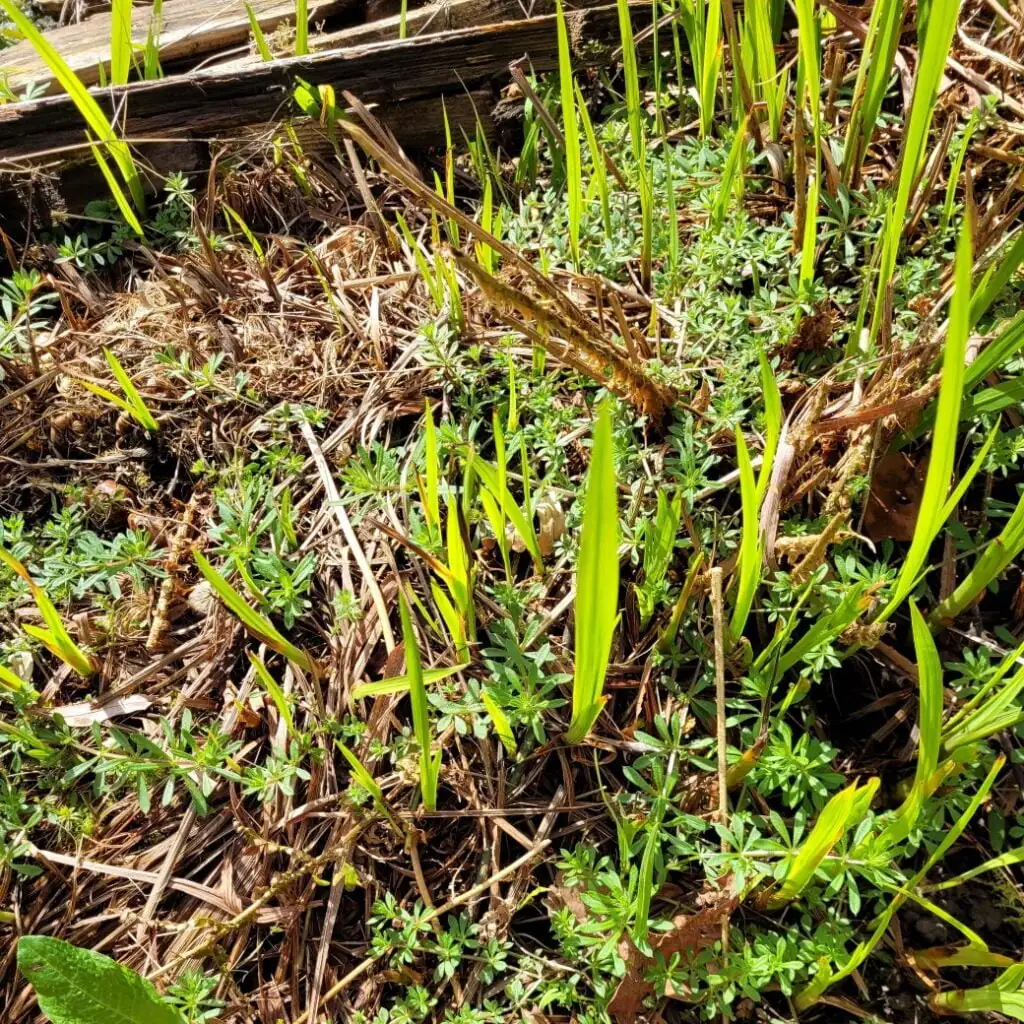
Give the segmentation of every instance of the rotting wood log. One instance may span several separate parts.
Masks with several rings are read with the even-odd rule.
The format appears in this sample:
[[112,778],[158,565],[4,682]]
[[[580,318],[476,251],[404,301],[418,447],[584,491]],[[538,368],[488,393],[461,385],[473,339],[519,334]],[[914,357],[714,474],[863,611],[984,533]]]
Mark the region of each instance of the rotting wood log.
[[[406,33],[409,38],[430,35],[478,26],[553,14],[555,10],[554,0],[534,0],[528,12],[524,12],[522,0],[439,0],[409,12],[406,19]],[[310,50],[314,52],[399,39],[402,19],[399,14],[340,29],[321,33],[310,37]],[[608,0],[567,0],[563,5],[566,11],[604,6]],[[248,66],[259,62],[257,58],[245,57],[231,63]]]
[[[160,36],[160,59],[163,64],[209,55],[234,45],[248,45],[250,26],[242,0],[169,0],[163,6]],[[93,86],[99,82],[99,69],[109,70],[111,15],[109,11],[94,14],[82,22],[47,31],[47,39],[86,85]],[[16,89],[30,82],[45,87],[48,93],[58,92],[60,87],[27,40],[0,53],[0,73],[7,73],[9,86]],[[249,0],[264,32],[272,32],[278,25],[295,17],[295,0]],[[309,0],[310,23],[356,8],[360,0]],[[152,14],[150,5],[132,9],[132,38],[140,43],[146,39]]]
[[[69,163],[65,161],[38,166],[23,174],[0,173],[0,228],[20,243],[42,230],[60,229],[60,223],[68,213],[80,212],[91,199],[108,195],[108,188],[97,165],[90,159]],[[495,133],[491,113],[496,98],[493,89],[478,90],[374,107],[373,114],[389,128],[405,151],[415,155],[444,142],[444,113],[454,134],[471,138],[478,125],[491,143]],[[202,140],[143,144],[136,150],[148,194],[158,195],[164,179],[172,172],[185,174],[194,184],[203,182],[211,165],[213,146]],[[244,128],[223,143],[228,155],[237,160],[266,153],[268,140],[280,132],[277,124]],[[303,152],[331,161],[333,148],[321,126],[302,116],[291,121]]]
[[[526,55],[538,72],[557,68],[555,18],[549,15],[520,21],[458,30],[449,33],[355,47],[276,61],[237,71],[205,70],[162,80],[92,91],[129,143],[170,138],[209,139],[244,127],[270,122],[293,113],[291,94],[297,76],[314,85],[331,84],[338,93],[345,88],[367,103],[390,105],[480,86],[495,79],[507,80],[509,62]],[[85,150],[84,125],[77,109],[69,97],[59,95],[0,107],[0,171],[18,171],[29,160],[62,155],[71,159]],[[589,43],[618,37],[618,17],[615,5],[575,11],[570,15],[572,39]],[[650,16],[648,3],[631,4],[638,20]],[[578,52],[579,64],[589,59],[584,46]]]

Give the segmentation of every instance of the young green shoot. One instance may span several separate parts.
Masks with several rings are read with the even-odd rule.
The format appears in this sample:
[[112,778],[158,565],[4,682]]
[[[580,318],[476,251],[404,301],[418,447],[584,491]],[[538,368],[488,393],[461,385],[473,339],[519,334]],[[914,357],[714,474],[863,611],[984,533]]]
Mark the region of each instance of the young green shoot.
[[316,667],[311,656],[288,641],[267,618],[249,604],[246,600],[209,562],[199,551],[194,551],[193,556],[197,566],[217,595],[252,635],[305,671],[313,673]]
[[740,478],[741,506],[741,540],[737,566],[738,580],[731,619],[729,625],[729,633],[734,644],[742,637],[761,575],[762,549],[759,532],[757,487],[750,457],[742,431],[736,427],[735,434],[737,456]]
[[112,351],[105,348],[103,351],[108,364],[123,393],[123,397],[97,384],[84,380],[79,382],[85,388],[119,408],[133,418],[146,432],[153,433],[158,432],[159,426],[126,372]]
[[428,701],[418,642],[404,595],[399,592],[399,607],[412,711],[414,733],[419,747],[420,785],[423,804],[427,811],[436,811],[438,784],[442,754],[442,750],[433,751],[433,732],[429,716]]
[[583,519],[576,575],[575,620],[575,658],[571,721],[565,738],[572,746],[581,743],[594,725],[606,700],[603,691],[618,614],[617,609],[619,573],[617,488],[613,455],[611,403],[606,400],[598,409],[584,500]]
[[568,207],[569,245],[573,263],[578,268],[580,264],[580,236],[583,206],[582,161],[568,33],[561,0],[556,0],[557,37],[559,68],[559,79],[565,149],[564,160]]
[[92,658],[74,642],[64,626],[58,611],[47,594],[32,578],[23,564],[6,550],[0,547],[0,561],[27,584],[45,625],[26,624],[22,627],[27,634],[35,639],[80,676],[87,678],[95,673],[96,667]]

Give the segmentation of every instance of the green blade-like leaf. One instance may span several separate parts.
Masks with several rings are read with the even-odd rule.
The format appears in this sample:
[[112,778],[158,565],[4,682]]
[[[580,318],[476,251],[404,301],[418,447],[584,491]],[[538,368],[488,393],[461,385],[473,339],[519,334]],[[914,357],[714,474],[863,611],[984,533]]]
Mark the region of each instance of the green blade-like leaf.
[[105,348],[104,354],[114,376],[122,388],[129,404],[131,413],[146,431],[155,432],[159,429],[156,420],[149,411],[144,401],[129,377],[112,351]]
[[272,62],[273,56],[262,28],[250,4],[246,2],[245,7],[251,30],[259,55],[264,62]]
[[111,44],[110,77],[111,84],[116,86],[127,84],[131,65],[132,47],[132,0],[112,0],[111,11]]
[[945,510],[955,457],[965,373],[964,363],[969,334],[969,314],[971,290],[972,246],[972,228],[966,217],[960,232],[955,268],[955,283],[944,350],[941,382],[930,458],[918,518],[911,543],[889,602],[881,611],[876,621],[884,622],[894,613],[913,589],[926,562],[930,548],[944,522],[940,517]]
[[298,648],[285,638],[268,619],[251,606],[207,560],[200,552],[194,551],[193,555],[196,563],[203,575],[224,603],[253,635],[306,671],[315,672],[315,663],[308,653]]
[[617,490],[613,455],[611,405],[606,400],[598,412],[584,502],[583,520],[576,576],[575,623],[575,664],[571,721],[567,735],[568,742],[575,745],[583,740],[596,720],[604,703],[602,694],[617,616],[619,574]]
[[420,782],[424,806],[429,811],[436,811],[437,783],[437,763],[431,754],[432,744],[432,728],[429,716],[429,707],[418,643],[404,595],[399,592],[399,606],[412,711],[414,732],[420,749]]
[[517,750],[517,745],[510,721],[503,710],[486,690],[481,690],[481,699],[491,718],[498,736],[509,755],[515,756]]
[[739,577],[733,612],[729,626],[730,634],[734,642],[742,636],[760,578],[762,553],[759,535],[757,492],[752,465],[744,436],[738,427],[735,432],[738,465],[740,477],[741,505],[742,509],[741,542],[738,567]]
[[273,678],[263,661],[251,651],[247,651],[248,658],[260,682],[269,694],[281,718],[285,722],[289,736],[294,736],[296,731],[293,717],[287,700],[282,689]]
[[34,988],[40,1007],[53,1024],[183,1024],[183,1018],[164,1001],[150,982],[103,954],[74,946],[59,939],[41,936],[25,936],[18,941],[17,952],[18,967]]
[[565,143],[565,165],[570,252],[574,262],[578,267],[580,256],[580,234],[583,210],[582,162],[568,34],[561,0],[556,0],[557,38],[559,70],[560,96],[563,120],[563,132]]
[[[409,676],[407,674],[387,678],[379,681],[360,684],[354,687],[352,693],[353,699],[358,699],[407,692],[410,687]],[[466,663],[456,665],[423,670],[423,679],[425,683],[433,683],[441,681],[465,669]]]
[[118,139],[110,122],[86,87],[43,34],[25,15],[13,0],[0,0],[0,8],[35,51],[56,80],[70,97],[92,133],[107,147],[127,184],[136,208],[143,215],[146,209],[141,180],[127,145]]
[[24,565],[0,546],[0,561],[26,582],[45,624],[45,628],[32,625],[23,626],[26,632],[41,642],[57,657],[62,660],[84,679],[94,674],[96,669],[92,660],[74,641],[65,628],[59,613],[47,594],[32,578]]
[[475,456],[472,461],[474,470],[481,482],[497,502],[501,510],[521,538],[534,563],[535,570],[539,573],[543,571],[543,560],[533,522],[533,515],[527,502],[523,502],[527,509],[525,515],[506,486],[503,486],[498,473],[492,465]]

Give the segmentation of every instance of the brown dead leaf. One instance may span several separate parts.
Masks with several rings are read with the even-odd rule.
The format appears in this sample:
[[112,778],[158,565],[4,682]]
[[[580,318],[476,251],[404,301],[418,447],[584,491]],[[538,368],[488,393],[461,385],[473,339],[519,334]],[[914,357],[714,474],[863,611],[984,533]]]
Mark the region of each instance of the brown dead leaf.
[[[651,935],[651,946],[655,953],[659,953],[667,960],[676,954],[696,953],[710,945],[720,936],[722,919],[730,915],[739,904],[738,897],[716,892],[713,902],[693,914],[679,914],[673,920],[673,928],[668,931]],[[639,951],[627,937],[619,945],[627,966],[626,973],[615,992],[607,1010],[620,1024],[628,1024],[636,1018],[646,999],[654,993],[654,986],[645,978],[654,961]],[[672,997],[685,997],[687,993],[676,993],[669,988],[663,994]]]
[[874,541],[886,539],[907,542],[912,540],[919,512],[927,468],[927,458],[916,464],[903,453],[895,453],[879,459],[872,474],[871,487],[864,516],[864,533]]
[[538,545],[542,555],[546,557],[553,554],[556,541],[563,535],[565,527],[565,516],[559,503],[554,498],[543,498],[537,505],[536,513],[540,527],[537,537]]

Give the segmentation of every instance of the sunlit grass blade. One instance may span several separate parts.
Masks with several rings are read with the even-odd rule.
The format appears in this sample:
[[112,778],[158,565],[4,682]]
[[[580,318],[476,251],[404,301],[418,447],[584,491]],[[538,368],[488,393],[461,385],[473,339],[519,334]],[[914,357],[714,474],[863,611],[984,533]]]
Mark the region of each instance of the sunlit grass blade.
[[976,107],[972,112],[962,136],[959,147],[951,165],[947,185],[939,227],[939,232],[944,232],[948,226],[951,219],[955,203],[956,189],[959,182],[962,169],[972,138],[980,123],[979,111]]
[[711,212],[711,223],[718,228],[722,225],[731,205],[736,189],[742,186],[742,170],[744,165],[747,146],[747,130],[749,118],[744,117],[738,126],[732,140],[713,202]]
[[675,644],[679,629],[688,606],[699,573],[704,563],[704,557],[703,552],[697,552],[688,568],[687,575],[679,596],[675,603],[668,623],[660,635],[656,645],[657,651],[662,654],[668,653]]
[[929,971],[937,971],[944,967],[965,967],[1004,968],[1014,965],[1012,958],[993,952],[986,947],[969,943],[962,946],[953,946],[947,945],[921,950],[907,950],[907,959],[917,969]]
[[757,482],[757,501],[759,509],[769,484],[775,457],[781,437],[783,421],[783,408],[781,394],[776,377],[764,349],[758,351],[762,396],[765,408],[765,441],[761,468]]
[[959,0],[945,0],[932,5],[919,55],[910,111],[906,121],[896,192],[890,202],[881,240],[881,256],[870,333],[872,344],[877,340],[886,308],[886,295],[893,276],[912,193],[927,153],[928,135],[935,109],[939,87],[959,13]]
[[928,797],[933,790],[938,767],[942,733],[943,701],[943,671],[936,645],[922,615],[912,601],[910,607],[913,637],[918,670],[918,754],[914,780],[909,793],[882,837],[885,842],[892,844],[902,842],[913,829]]
[[[712,131],[719,77],[723,58],[722,25],[722,0],[709,0],[704,10],[703,35],[703,44],[698,81],[700,132],[702,138],[707,137]],[[702,7],[704,0],[699,0]]]
[[[794,994],[793,1003],[799,1013],[815,1004],[830,987],[853,974],[864,962],[884,936],[893,917],[905,900],[905,896],[899,893],[874,922],[874,929],[868,938],[859,943],[841,969],[835,971],[829,961],[821,962],[817,973],[810,983]],[[947,828],[942,838],[924,864],[903,888],[908,892],[914,892],[931,869],[939,862],[958,839],[986,799],[1006,761],[1004,755],[999,755],[965,809],[953,824]]]
[[399,607],[413,720],[414,733],[419,747],[420,785],[423,804],[428,811],[436,811],[439,772],[442,753],[440,749],[434,754],[432,750],[433,734],[429,714],[429,707],[417,637],[413,628],[408,607],[403,594],[399,593]]
[[610,402],[606,400],[598,409],[583,507],[583,519],[576,575],[575,622],[575,658],[571,720],[566,737],[568,744],[578,744],[587,736],[598,717],[605,701],[603,690],[617,618],[619,572],[618,549],[618,500],[613,454],[612,413]]
[[261,58],[265,62],[270,62],[274,59],[265,34],[250,4],[246,3],[245,8],[249,22],[251,32],[258,52]]
[[33,580],[25,566],[5,549],[0,548],[0,561],[27,584],[46,626],[24,625],[25,632],[36,639],[80,676],[89,677],[95,673],[96,667],[91,657],[77,645],[68,633],[56,608],[44,590]]
[[1009,283],[1018,269],[1024,261],[1024,229],[1017,234],[1000,258],[993,262],[976,288],[971,303],[970,323],[973,328],[991,307]]
[[842,166],[842,180],[848,184],[859,179],[861,164],[874,130],[889,83],[904,16],[904,0],[877,0],[872,5],[870,18],[854,88],[850,116],[845,139]]
[[132,415],[147,432],[156,432],[159,428],[157,422],[150,412],[146,404],[117,358],[110,349],[104,348],[104,355],[112,373],[123,391]]
[[55,79],[70,97],[88,127],[101,143],[107,147],[129,189],[135,208],[143,216],[146,208],[141,180],[128,147],[122,140],[118,139],[110,122],[92,95],[43,34],[26,16],[13,0],[0,0],[0,9],[37,53]]
[[566,185],[570,252],[574,264],[578,267],[580,258],[580,236],[583,208],[582,162],[573,77],[568,34],[561,0],[556,0],[557,36],[560,92],[565,146],[565,181]]
[[1022,496],[1000,534],[989,543],[978,557],[970,572],[949,596],[936,607],[931,616],[932,623],[950,622],[972,605],[985,593],[989,585],[1001,576],[1004,571],[1024,549],[1024,496]]
[[370,796],[377,810],[383,817],[387,818],[399,833],[405,832],[393,815],[384,797],[383,791],[371,774],[355,753],[340,740],[335,740],[336,745],[349,765],[354,779]]
[[295,47],[295,55],[300,56],[308,54],[308,23],[309,19],[308,8],[308,0],[295,0],[296,4]]
[[952,878],[926,886],[927,891],[932,892],[955,888],[991,871],[1004,869],[1024,863],[1024,846],[1004,853],[988,860],[977,866],[959,874]]
[[230,206],[226,203],[222,203],[222,207],[224,212],[233,223],[237,226],[244,236],[258,259],[262,262],[264,258],[264,251],[261,244],[244,219]]
[[[836,607],[831,611],[817,620],[804,635],[779,657],[775,671],[776,679],[795,666],[809,654],[823,645],[832,642],[857,620],[870,603],[870,599],[867,595],[868,583],[863,583],[850,588]],[[763,664],[760,656],[756,664]],[[767,663],[767,657],[763,663]]]
[[200,571],[226,606],[256,638],[306,671],[314,672],[316,667],[311,656],[288,641],[267,618],[249,604],[245,599],[208,561],[199,551],[194,551],[193,556]]
[[[405,674],[386,678],[378,681],[359,684],[352,689],[352,699],[359,699],[407,692],[410,686],[409,676]],[[465,662],[455,665],[422,670],[423,679],[425,684],[437,683],[451,677],[466,668]]]
[[132,54],[132,0],[112,0],[111,10],[110,69],[110,82],[116,86],[126,84],[129,76]]
[[575,84],[575,92],[578,115],[583,126],[591,160],[591,168],[592,180],[598,196],[606,235],[611,235],[612,227],[610,196],[605,152],[598,139],[585,99],[578,83]]
[[1020,990],[1024,982],[1024,965],[1015,965],[1006,970],[996,981],[986,986],[970,989],[962,989],[933,993],[928,1000],[931,1009],[944,1014],[994,1013],[1020,1021],[1024,1021],[1024,991]]
[[944,346],[942,373],[931,452],[919,513],[912,540],[889,601],[875,620],[883,623],[897,610],[913,589],[926,563],[931,545],[945,522],[940,517],[945,510],[955,457],[961,405],[964,391],[964,363],[969,334],[972,254],[971,225],[966,217],[961,229],[956,259],[954,293],[951,301],[948,328]]
[[796,899],[812,879],[824,859],[847,831],[862,819],[879,784],[879,780],[873,778],[862,786],[855,782],[832,797],[821,812],[814,826],[792,861],[779,888],[767,894],[763,902],[767,909],[777,909]]
[[251,651],[247,651],[247,655],[259,681],[270,696],[280,717],[285,723],[288,735],[292,737],[296,735],[295,723],[286,697],[280,686],[273,678],[263,661]]
[[[973,745],[1007,730],[1015,728],[1024,718],[1024,710],[1020,707],[1019,698],[1024,688],[1024,667],[1020,668],[996,693],[990,693],[1007,669],[1003,667],[994,679],[985,683],[986,699],[979,700],[980,694],[975,696],[976,705],[964,707],[947,725],[942,737],[943,748],[957,761],[970,761],[974,755]],[[1016,665],[1019,649],[1014,656],[1012,664]]]
[[32,701],[38,699],[40,695],[31,685],[6,666],[0,665],[0,688],[12,693],[18,693]]
[[494,725],[497,735],[510,756],[515,756],[517,752],[517,746],[509,718],[490,694],[484,688],[479,695]]
[[524,509],[520,509],[507,486],[503,486],[497,469],[478,457],[474,457],[473,462],[474,469],[483,485],[497,503],[501,511],[519,535],[531,556],[536,572],[543,573],[543,560],[534,524],[533,512],[529,505],[528,500],[524,501]]
[[164,77],[160,61],[160,40],[163,22],[162,7],[162,0],[154,0],[151,11],[150,19],[144,48],[143,71],[145,80],[151,81]]
[[736,427],[735,435],[741,494],[741,540],[737,563],[738,580],[729,630],[733,642],[738,641],[743,634],[761,575],[762,549],[759,534],[757,488],[748,449],[742,431]]
[[776,85],[778,76],[769,6],[764,0],[744,0],[745,28],[749,35],[754,58],[754,72],[750,77],[767,111],[770,138],[775,141],[779,138],[781,130],[783,97]]
[[99,145],[90,140],[89,147],[92,155],[106,182],[117,207],[125,221],[140,238],[145,240],[144,230],[141,223],[119,183],[110,168]]

